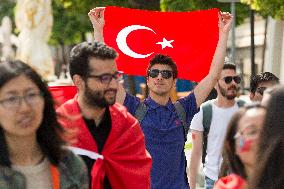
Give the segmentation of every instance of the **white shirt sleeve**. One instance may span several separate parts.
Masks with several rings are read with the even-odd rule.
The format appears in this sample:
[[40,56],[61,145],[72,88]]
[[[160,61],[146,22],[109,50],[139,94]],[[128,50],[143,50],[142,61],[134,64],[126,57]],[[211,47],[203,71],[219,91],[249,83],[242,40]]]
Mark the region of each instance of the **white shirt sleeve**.
[[191,122],[190,127],[191,130],[201,131],[203,132],[204,130],[203,125],[202,121],[203,123],[203,111],[201,107],[200,110],[200,111],[194,115],[194,116]]

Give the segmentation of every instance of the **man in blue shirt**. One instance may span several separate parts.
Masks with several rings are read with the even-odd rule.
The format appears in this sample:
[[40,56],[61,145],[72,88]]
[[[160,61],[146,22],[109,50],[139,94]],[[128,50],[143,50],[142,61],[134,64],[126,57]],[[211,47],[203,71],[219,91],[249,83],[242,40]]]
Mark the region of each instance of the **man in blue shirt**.
[[[176,84],[178,74],[177,67],[170,57],[158,54],[151,60],[147,70],[147,83],[149,90],[149,97],[144,100],[146,108],[146,112],[140,123],[145,136],[146,147],[152,157],[151,184],[151,189],[188,189],[189,187],[186,171],[186,164],[184,151],[185,135],[184,128],[174,105],[170,98],[170,91]],[[178,100],[182,106],[186,114],[186,122],[189,123],[201,104],[202,104],[215,85],[218,79],[223,67],[226,51],[228,37],[231,26],[232,18],[229,13],[221,13],[219,21],[219,41],[214,55],[209,73],[195,88],[188,96]],[[103,18],[104,8],[94,8],[88,13],[94,29],[94,34],[95,40],[103,41],[104,16]],[[140,103],[140,99],[131,95],[126,93],[122,85],[117,94],[117,102],[121,102],[127,107],[129,112],[135,115]]]

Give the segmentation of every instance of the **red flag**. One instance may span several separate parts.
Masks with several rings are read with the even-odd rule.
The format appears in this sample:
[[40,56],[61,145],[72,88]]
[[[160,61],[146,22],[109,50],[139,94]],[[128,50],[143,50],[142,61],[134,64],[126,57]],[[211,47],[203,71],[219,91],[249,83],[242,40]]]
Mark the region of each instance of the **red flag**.
[[77,88],[74,86],[49,86],[49,91],[50,91],[55,102],[55,106],[58,107],[68,100],[73,98],[77,92]]
[[106,44],[116,49],[120,56],[117,61],[118,69],[128,74],[145,76],[147,67],[151,58],[157,53],[168,55],[177,63],[179,74],[179,78],[195,81],[199,81],[207,75],[211,64],[218,40],[218,9],[189,12],[163,12],[139,10],[133,9],[114,7],[107,7],[105,11],[105,17],[104,38]]

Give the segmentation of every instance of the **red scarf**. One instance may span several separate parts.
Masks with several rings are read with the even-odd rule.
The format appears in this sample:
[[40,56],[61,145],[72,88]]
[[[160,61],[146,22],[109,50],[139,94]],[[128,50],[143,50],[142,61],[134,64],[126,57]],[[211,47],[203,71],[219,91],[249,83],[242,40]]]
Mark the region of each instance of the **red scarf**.
[[[106,174],[113,189],[150,189],[150,172],[152,163],[150,155],[146,150],[144,136],[137,120],[132,116],[127,111],[122,105],[116,104],[109,108],[112,122],[111,130],[103,149],[101,153],[103,159],[98,158],[92,168],[91,174],[92,176],[92,189],[103,189],[103,181]],[[61,122],[65,128],[79,128],[76,143],[71,146],[98,153],[97,145],[86,125],[83,119],[80,115],[80,109],[75,95],[75,98],[68,101],[59,108],[58,112],[66,116],[77,117],[76,120],[70,120],[62,119]]]

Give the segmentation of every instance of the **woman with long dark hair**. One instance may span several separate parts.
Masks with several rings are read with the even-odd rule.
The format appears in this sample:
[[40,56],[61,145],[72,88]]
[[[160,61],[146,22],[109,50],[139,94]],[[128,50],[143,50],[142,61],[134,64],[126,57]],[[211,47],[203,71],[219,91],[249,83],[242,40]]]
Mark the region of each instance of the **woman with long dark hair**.
[[255,162],[257,150],[257,146],[259,139],[259,135],[262,128],[266,112],[265,108],[259,104],[253,104],[244,107],[240,109],[237,113],[235,113],[230,122],[228,127],[227,132],[224,143],[223,154],[223,163],[221,172],[221,176],[229,175],[218,180],[215,185],[214,189],[242,189],[246,187],[246,180],[249,180],[251,176],[256,162]]
[[248,187],[251,189],[279,189],[284,188],[284,162],[283,164],[284,156],[284,87],[282,86],[276,88],[270,93],[270,97],[268,101],[267,112],[265,122],[260,136],[259,149],[257,159],[257,166],[255,166],[254,173],[251,182]]
[[64,147],[64,142],[61,137],[63,134],[63,130],[58,122],[52,97],[46,85],[35,71],[27,65],[20,61],[0,62],[0,189],[8,188],[27,189],[39,188],[42,189],[52,189],[59,188],[63,189],[72,188],[88,188],[87,170],[82,160]]

